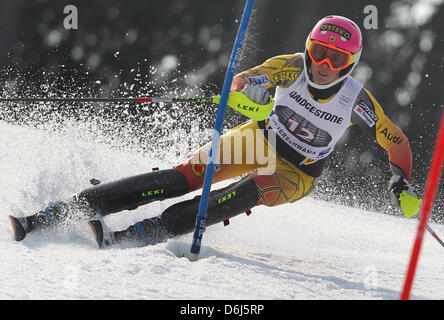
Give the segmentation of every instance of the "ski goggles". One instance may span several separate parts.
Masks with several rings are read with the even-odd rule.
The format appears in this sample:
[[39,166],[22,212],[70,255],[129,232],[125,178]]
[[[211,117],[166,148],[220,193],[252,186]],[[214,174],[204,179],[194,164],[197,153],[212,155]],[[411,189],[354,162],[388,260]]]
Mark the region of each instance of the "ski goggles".
[[326,62],[333,71],[341,70],[347,68],[350,64],[354,62],[355,58],[358,54],[354,55],[347,51],[325,43],[315,40],[311,40],[308,48],[308,53],[311,59],[315,64],[320,65]]

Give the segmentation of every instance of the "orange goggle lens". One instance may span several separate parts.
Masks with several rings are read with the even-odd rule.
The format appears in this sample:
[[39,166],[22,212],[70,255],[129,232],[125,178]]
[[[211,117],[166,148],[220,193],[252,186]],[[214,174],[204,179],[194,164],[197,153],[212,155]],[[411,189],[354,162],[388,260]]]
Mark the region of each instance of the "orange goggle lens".
[[349,52],[335,47],[315,40],[313,40],[308,52],[310,57],[315,64],[320,65],[326,62],[332,70],[341,70],[349,66],[349,64],[351,57],[351,53]]

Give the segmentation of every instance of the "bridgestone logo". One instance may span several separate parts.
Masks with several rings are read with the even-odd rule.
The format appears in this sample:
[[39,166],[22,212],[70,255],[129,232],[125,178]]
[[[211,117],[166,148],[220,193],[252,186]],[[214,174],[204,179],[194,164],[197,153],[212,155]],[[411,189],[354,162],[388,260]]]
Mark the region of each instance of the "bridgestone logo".
[[298,104],[306,109],[317,117],[324,120],[334,123],[339,124],[341,124],[344,119],[343,118],[331,113],[318,109],[307,101],[306,99],[301,97],[296,91],[290,91],[289,96],[295,100]]

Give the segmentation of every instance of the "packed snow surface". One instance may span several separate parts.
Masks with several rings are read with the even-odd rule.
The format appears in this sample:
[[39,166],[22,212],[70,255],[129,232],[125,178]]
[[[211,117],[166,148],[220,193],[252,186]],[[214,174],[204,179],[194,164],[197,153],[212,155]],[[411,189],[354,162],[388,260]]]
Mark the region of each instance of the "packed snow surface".
[[[296,203],[273,208],[259,207],[253,209],[251,216],[241,215],[233,218],[225,228],[222,223],[207,228],[198,262],[188,260],[192,235],[186,235],[155,246],[142,247],[132,244],[99,250],[85,221],[74,221],[50,233],[28,235],[24,241],[15,243],[7,215],[11,214],[21,216],[35,213],[52,200],[65,199],[89,186],[89,179],[93,177],[105,182],[148,171],[153,167],[168,168],[174,163],[157,163],[147,155],[97,142],[93,136],[74,127],[61,133],[0,123],[1,224],[0,229],[0,299],[141,299],[158,300],[181,299],[337,299],[398,299],[402,288],[416,232],[418,220],[355,209],[310,198],[306,198]],[[412,291],[412,299],[444,299],[444,249],[426,232]],[[118,230],[145,218],[157,215],[175,199],[151,204],[132,211],[126,211],[104,218],[110,228]],[[431,228],[444,237],[444,226],[432,223]]]

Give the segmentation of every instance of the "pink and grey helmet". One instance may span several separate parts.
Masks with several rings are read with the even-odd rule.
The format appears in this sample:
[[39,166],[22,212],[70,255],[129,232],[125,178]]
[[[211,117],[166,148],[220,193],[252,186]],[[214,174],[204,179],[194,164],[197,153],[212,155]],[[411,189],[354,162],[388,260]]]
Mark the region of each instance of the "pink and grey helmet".
[[[332,15],[319,20],[308,36],[306,41],[305,54],[305,66],[304,70],[307,80],[311,86],[320,89],[326,89],[342,81],[351,73],[358,63],[362,50],[362,37],[361,32],[357,24],[345,17]],[[341,52],[345,52],[348,56],[347,64],[340,70],[340,78],[328,84],[322,85],[317,84],[312,81],[309,71],[313,62],[311,51],[316,44],[325,46],[326,50],[334,50],[336,49]],[[325,60],[329,60],[327,55]],[[332,64],[328,61],[330,66]]]

